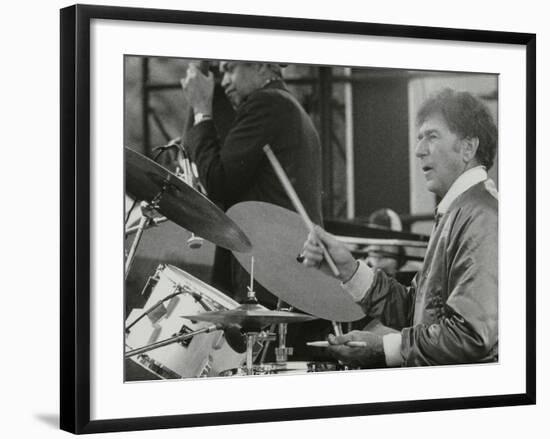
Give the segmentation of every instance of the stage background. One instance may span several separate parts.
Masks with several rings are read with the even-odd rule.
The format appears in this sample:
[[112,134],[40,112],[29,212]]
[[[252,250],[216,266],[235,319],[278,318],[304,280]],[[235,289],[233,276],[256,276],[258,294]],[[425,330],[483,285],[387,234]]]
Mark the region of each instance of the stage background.
[[[2,323],[3,332],[2,391],[2,432],[4,437],[62,437],[68,434],[58,430],[58,376],[59,202],[59,48],[59,9],[72,3],[61,1],[28,1],[5,5],[2,16],[2,92],[3,149],[1,183],[4,207],[2,218]],[[538,320],[539,372],[548,369],[548,334],[550,329],[546,315],[548,300],[543,294],[549,282],[542,277],[550,260],[544,253],[550,243],[544,225],[549,223],[548,192],[550,177],[542,174],[549,162],[549,153],[542,148],[550,139],[544,122],[550,117],[548,84],[542,79],[550,76],[550,32],[543,3],[528,0],[509,6],[493,0],[485,2],[470,0],[443,7],[440,1],[420,0],[416,2],[394,1],[371,4],[343,0],[326,4],[285,0],[274,2],[204,0],[200,2],[172,1],[91,1],[87,3],[317,18],[530,32],[538,33],[538,225]],[[550,408],[548,377],[538,373],[538,406],[307,421],[101,435],[107,437],[179,438],[183,435],[205,438],[251,436],[260,438],[313,436],[321,438],[357,436],[425,438],[427,432],[448,438],[479,437],[543,437],[548,428],[544,418]]]

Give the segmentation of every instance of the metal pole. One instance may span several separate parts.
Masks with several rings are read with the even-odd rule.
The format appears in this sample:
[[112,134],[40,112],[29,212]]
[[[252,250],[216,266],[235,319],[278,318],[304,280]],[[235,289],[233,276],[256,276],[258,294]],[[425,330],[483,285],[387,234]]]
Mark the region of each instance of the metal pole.
[[127,278],[135,256],[136,251],[142,236],[143,232],[150,222],[150,218],[144,215],[140,219],[140,223],[133,242],[127,257],[126,261],[125,274],[125,278]]
[[246,361],[247,375],[253,375],[253,347],[255,343],[257,335],[256,333],[247,333],[247,342]]
[[[355,216],[355,203],[354,172],[354,151],[353,147],[354,143],[353,120],[353,96],[352,83],[348,82],[344,84],[345,108],[345,139],[346,161],[346,179],[347,205],[346,215],[347,219],[353,219]],[[345,68],[345,75],[351,77],[352,72],[350,68]]]
[[188,333],[177,336],[171,337],[167,339],[139,348],[134,349],[129,351],[124,354],[125,358],[141,354],[158,348],[186,340],[200,334],[205,333],[209,333],[213,331],[221,330],[221,326],[215,325],[210,325],[210,326]]
[[332,88],[332,71],[330,67],[319,67],[319,89],[320,127],[321,131],[320,135],[322,150],[323,188],[324,193],[323,206],[323,216],[326,218],[333,217],[333,202],[334,195],[333,186],[332,163],[333,159],[331,138],[332,122],[331,106]]
[[142,77],[141,90],[142,116],[143,149],[144,155],[150,156],[151,152],[151,147],[150,130],[148,117],[149,113],[149,58],[143,57],[141,60],[141,73]]

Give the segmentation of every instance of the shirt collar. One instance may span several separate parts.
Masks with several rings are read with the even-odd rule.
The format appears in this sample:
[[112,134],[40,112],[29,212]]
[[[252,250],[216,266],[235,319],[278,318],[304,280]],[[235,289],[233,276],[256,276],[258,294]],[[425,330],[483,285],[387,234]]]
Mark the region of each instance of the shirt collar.
[[460,195],[476,184],[486,180],[488,177],[485,167],[480,165],[466,171],[456,179],[439,204],[436,210],[437,214],[445,214],[452,202]]

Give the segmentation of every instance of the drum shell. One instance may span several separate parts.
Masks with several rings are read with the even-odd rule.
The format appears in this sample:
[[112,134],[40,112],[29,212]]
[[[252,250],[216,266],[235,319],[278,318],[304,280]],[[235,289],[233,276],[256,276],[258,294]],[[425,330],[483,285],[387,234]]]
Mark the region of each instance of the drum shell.
[[[183,315],[196,314],[207,311],[205,305],[213,310],[234,309],[238,303],[212,287],[182,270],[170,265],[160,265],[149,283],[150,294],[143,309],[134,309],[129,315],[125,325],[130,324],[147,309],[178,290],[184,292],[168,300],[132,327],[126,337],[126,350],[134,349],[169,338],[180,333],[195,331],[211,325],[205,322],[198,322],[179,317]],[[218,376],[221,371],[241,366],[245,359],[245,354],[236,353],[228,344],[222,331],[217,330],[213,332],[197,335],[181,343],[174,343],[130,358],[161,379],[200,377],[205,376]],[[202,304],[196,300],[190,292],[199,293],[202,297]],[[125,377],[129,382],[133,377]]]

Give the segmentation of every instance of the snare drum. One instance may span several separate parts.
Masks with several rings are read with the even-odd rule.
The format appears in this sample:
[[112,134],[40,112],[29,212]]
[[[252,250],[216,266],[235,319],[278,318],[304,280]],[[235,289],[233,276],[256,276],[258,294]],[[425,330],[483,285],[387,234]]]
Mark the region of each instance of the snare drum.
[[[175,266],[161,265],[147,283],[142,294],[149,296],[143,309],[134,309],[127,318],[126,327],[133,322],[147,310],[170,295],[174,296],[165,301],[131,327],[126,337],[126,351],[136,349],[178,335],[195,331],[211,325],[211,323],[192,321],[179,316],[184,315],[197,314],[202,312],[234,309],[238,303],[212,287]],[[242,366],[247,355],[236,353],[226,341],[222,330],[197,335],[183,341],[161,347],[130,358],[161,379],[177,379],[193,377],[218,376],[221,371]]]
[[[253,365],[253,371],[252,375],[276,375],[299,374],[317,372],[338,371],[347,370],[347,367],[333,362],[322,362],[288,361],[290,362],[278,363],[265,363],[257,365]],[[245,366],[222,371],[219,376],[247,376],[246,366]]]

